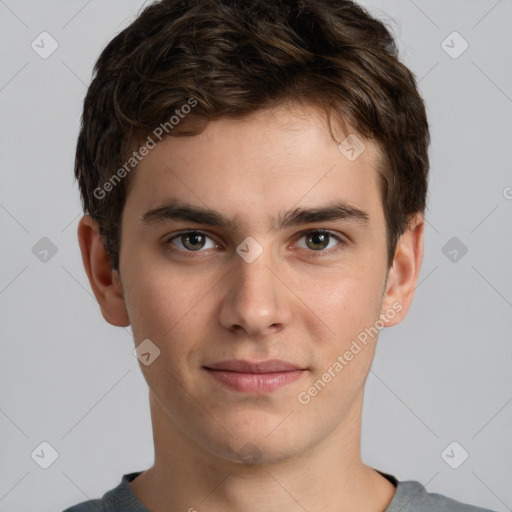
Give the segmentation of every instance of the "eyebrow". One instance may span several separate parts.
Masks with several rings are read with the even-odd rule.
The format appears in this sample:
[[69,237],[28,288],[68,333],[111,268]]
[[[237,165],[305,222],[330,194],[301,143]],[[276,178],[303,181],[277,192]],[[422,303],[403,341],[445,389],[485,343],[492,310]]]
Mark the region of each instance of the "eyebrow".
[[[210,209],[192,205],[175,200],[171,200],[162,205],[145,212],[141,218],[141,224],[148,225],[165,222],[167,220],[181,220],[203,225],[218,227],[232,230],[236,230],[236,222],[219,212]],[[317,207],[307,208],[299,207],[280,214],[277,220],[272,218],[272,230],[304,224],[337,220],[352,220],[365,225],[369,224],[369,214],[364,211],[343,202],[337,202]]]

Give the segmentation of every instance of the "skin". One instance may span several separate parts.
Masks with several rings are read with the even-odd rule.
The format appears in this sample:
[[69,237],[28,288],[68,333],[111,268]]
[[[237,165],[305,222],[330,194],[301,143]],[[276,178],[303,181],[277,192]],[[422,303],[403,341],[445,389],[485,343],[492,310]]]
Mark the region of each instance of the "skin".
[[[395,487],[360,459],[360,437],[364,385],[373,359],[377,335],[306,405],[296,398],[314,384],[361,333],[399,303],[402,307],[385,326],[397,325],[405,316],[412,301],[423,255],[423,217],[418,214],[399,240],[391,268],[387,266],[385,221],[377,179],[379,150],[373,142],[365,140],[366,149],[354,162],[347,159],[331,136],[325,115],[313,105],[286,104],[239,119],[221,119],[210,122],[200,135],[165,139],[145,157],[136,169],[122,217],[119,273],[112,269],[95,221],[86,215],[79,222],[78,234],[84,265],[104,318],[114,326],[132,326],[136,345],[149,338],[160,350],[160,356],[148,366],[139,365],[149,387],[155,450],[155,464],[130,484],[136,496],[151,511],[177,510],[240,511],[383,511],[394,496]],[[203,369],[204,364],[235,358],[256,361],[282,359],[306,369],[297,380],[270,393],[252,394],[227,389]],[[233,230],[168,219],[148,226],[141,221],[144,213],[172,199],[215,210],[236,222]],[[292,208],[317,206],[340,200],[368,213],[368,224],[354,219],[322,221],[272,230],[272,218]],[[235,250],[250,235],[263,249],[262,255],[248,264]],[[257,447],[257,460],[252,464],[243,463],[238,455],[248,442]],[[198,230],[209,238],[188,242],[181,237],[169,239],[184,230]],[[318,229],[328,230],[346,242],[330,238],[323,244],[310,239]],[[331,255],[314,257],[331,248]],[[338,141],[345,137],[338,128]]]

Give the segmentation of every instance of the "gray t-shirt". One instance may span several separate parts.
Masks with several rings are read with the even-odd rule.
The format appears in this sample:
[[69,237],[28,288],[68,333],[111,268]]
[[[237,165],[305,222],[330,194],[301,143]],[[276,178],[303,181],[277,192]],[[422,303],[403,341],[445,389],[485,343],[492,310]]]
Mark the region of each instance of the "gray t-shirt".
[[[379,471],[379,473],[389,480],[396,488],[394,498],[384,512],[494,512],[489,509],[485,509],[466,504],[460,502],[436,493],[428,493],[423,485],[416,481],[398,481],[394,476]],[[142,472],[137,472],[123,475],[121,482],[117,487],[109,491],[100,499],[92,500],[78,504],[67,509],[63,512],[150,512],[138,500],[128,484]]]

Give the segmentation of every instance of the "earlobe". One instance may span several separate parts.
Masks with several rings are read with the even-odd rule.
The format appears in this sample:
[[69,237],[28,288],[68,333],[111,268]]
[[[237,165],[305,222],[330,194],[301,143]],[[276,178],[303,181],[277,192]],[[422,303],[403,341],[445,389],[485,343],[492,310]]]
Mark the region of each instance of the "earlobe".
[[400,323],[405,317],[410,307],[412,302],[420,271],[423,257],[423,244],[424,222],[423,216],[418,214],[410,221],[409,226],[402,235],[398,241],[392,265],[389,270],[386,288],[383,299],[381,315],[386,315],[386,312],[392,309],[399,312],[393,315],[385,325],[390,326]]
[[130,325],[123,295],[122,285],[118,271],[112,268],[111,259],[105,249],[98,224],[90,215],[84,215],[79,222],[77,233],[84,266],[92,289],[105,320],[112,325],[122,327]]

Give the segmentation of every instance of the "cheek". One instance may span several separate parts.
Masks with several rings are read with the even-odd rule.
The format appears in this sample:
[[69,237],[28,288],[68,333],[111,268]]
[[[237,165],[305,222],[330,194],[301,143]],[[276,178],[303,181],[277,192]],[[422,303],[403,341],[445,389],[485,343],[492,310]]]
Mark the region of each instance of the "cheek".
[[309,297],[308,302],[313,305],[312,309],[325,323],[331,329],[327,330],[340,340],[346,340],[348,336],[357,335],[358,331],[374,323],[379,316],[384,278],[374,267],[362,267],[355,272],[341,272],[337,275],[332,275],[318,283],[317,292]]
[[127,287],[126,304],[132,323],[132,327],[138,334],[146,337],[157,336],[162,337],[192,313],[198,301],[197,297],[198,292],[185,276],[175,271],[164,270],[154,265],[144,265],[148,270],[134,272]]
[[139,273],[132,281],[126,299],[134,339],[137,346],[148,338],[157,348],[158,355],[148,366],[141,360],[139,366],[149,387],[162,404],[174,403],[173,410],[177,410],[178,404],[185,406],[186,398],[183,394],[183,383],[187,383],[187,366],[183,360],[191,354],[190,332],[194,332],[193,322],[199,306],[197,298],[191,296],[190,287],[185,286],[182,278],[175,276],[163,280],[161,276],[157,278],[157,271]]
[[186,369],[197,357],[197,352],[201,347],[198,341],[206,337],[204,325],[211,325],[211,311],[207,309],[213,293],[214,282],[210,283],[204,276],[193,279],[182,271],[171,270],[152,265],[150,271],[134,273],[125,298],[136,345],[149,338],[160,350],[157,367],[153,370],[152,366],[140,368],[151,378],[156,373],[161,377],[167,379],[164,374],[170,374],[177,377],[182,381],[187,379]]
[[[338,280],[332,280],[329,291],[318,295],[315,308],[318,315],[329,328],[324,331],[327,335],[318,337],[316,354],[321,356],[313,370],[310,381],[297,398],[301,406],[305,404],[315,417],[321,417],[326,421],[338,421],[348,413],[348,408],[352,407],[364,388],[364,384],[373,360],[378,333],[375,329],[375,322],[379,319],[381,291],[380,277],[371,272],[342,277]],[[332,405],[326,409],[326,404]]]

